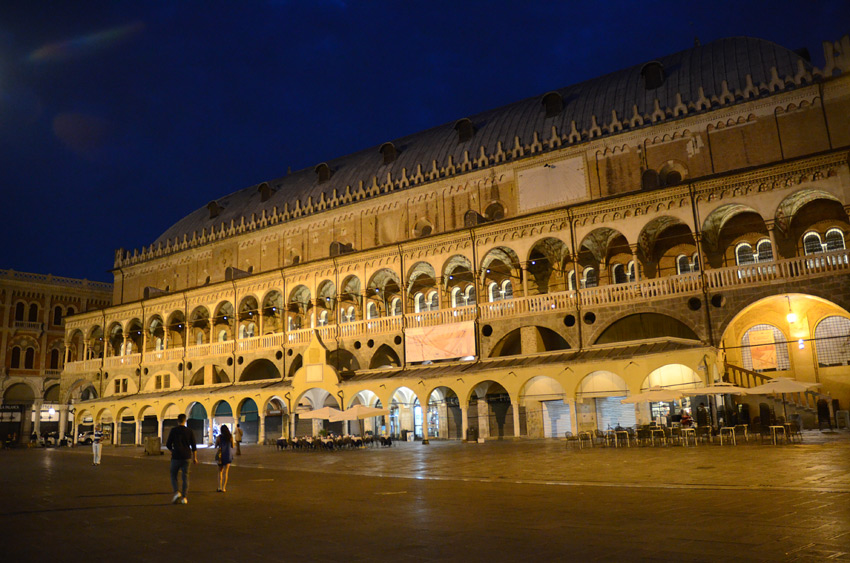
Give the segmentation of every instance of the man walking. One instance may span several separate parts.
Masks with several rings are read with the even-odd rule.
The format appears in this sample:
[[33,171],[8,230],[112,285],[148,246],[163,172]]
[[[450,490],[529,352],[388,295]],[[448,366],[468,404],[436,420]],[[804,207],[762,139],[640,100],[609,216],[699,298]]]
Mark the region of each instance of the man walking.
[[243,436],[243,432],[240,425],[237,423],[233,436],[236,443],[236,455],[241,455],[241,443]]
[[[181,413],[178,417],[178,426],[172,428],[167,439],[166,447],[172,454],[170,472],[173,494],[172,502],[176,504],[187,504],[187,495],[189,475],[189,460],[192,459],[193,463],[197,465],[197,448],[193,431],[186,426],[187,416]],[[182,490],[178,491],[177,475],[182,470]]]
[[[102,445],[101,441],[102,439],[102,434],[99,427],[96,428],[92,435],[92,443],[93,461],[92,465],[96,466],[100,465],[101,461]],[[45,439],[45,445],[47,445],[46,438]]]

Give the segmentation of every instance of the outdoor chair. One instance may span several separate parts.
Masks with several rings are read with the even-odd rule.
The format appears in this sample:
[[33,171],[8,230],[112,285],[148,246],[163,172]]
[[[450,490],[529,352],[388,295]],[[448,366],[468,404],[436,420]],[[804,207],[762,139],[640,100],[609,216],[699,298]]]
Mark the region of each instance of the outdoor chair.
[[804,441],[803,440],[801,430],[799,425],[796,421],[792,421],[785,426],[788,432],[788,440],[792,442],[796,439],[800,442]]
[[608,442],[607,437],[601,430],[597,429],[594,432],[594,439],[596,444],[603,445],[607,445]]
[[712,438],[711,431],[711,427],[706,425],[700,425],[702,426],[697,426],[696,430],[696,434],[697,440],[707,442],[711,442]]
[[578,437],[573,435],[571,431],[566,431],[565,434],[566,442],[566,446],[568,447],[572,447],[578,443]]
[[747,444],[749,441],[749,433],[746,425],[742,424],[739,424],[734,427],[734,431],[736,443],[742,436]]
[[583,449],[585,442],[590,446],[588,447],[594,447],[594,437],[592,432],[587,431],[579,432],[578,438],[579,444],[580,449]]

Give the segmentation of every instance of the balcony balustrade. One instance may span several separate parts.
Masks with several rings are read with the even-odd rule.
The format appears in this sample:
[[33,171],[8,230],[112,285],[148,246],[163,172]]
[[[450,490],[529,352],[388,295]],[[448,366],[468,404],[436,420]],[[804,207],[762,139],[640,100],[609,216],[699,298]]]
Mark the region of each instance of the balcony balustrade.
[[[233,354],[234,350],[248,352],[281,348],[285,344],[291,346],[307,345],[315,329],[324,342],[345,338],[401,332],[403,327],[426,327],[475,320],[490,321],[533,314],[574,311],[579,299],[582,307],[602,306],[701,293],[703,274],[709,290],[716,291],[733,287],[756,286],[778,282],[828,276],[850,271],[850,251],[842,250],[834,252],[711,270],[621,284],[612,284],[573,291],[536,295],[461,307],[371,319],[300,329],[231,341],[218,342],[186,347],[185,352],[186,359]],[[184,351],[182,347],[147,353],[143,357],[146,363],[182,360]],[[101,359],[69,363],[64,367],[67,373],[83,373],[98,370],[101,366]],[[139,364],[140,354],[106,358],[102,365],[107,368]]]

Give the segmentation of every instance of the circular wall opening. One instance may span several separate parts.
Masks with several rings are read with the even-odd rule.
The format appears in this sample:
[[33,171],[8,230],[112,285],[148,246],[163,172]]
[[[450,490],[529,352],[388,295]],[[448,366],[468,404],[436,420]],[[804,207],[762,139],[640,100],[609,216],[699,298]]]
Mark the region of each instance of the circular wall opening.
[[589,312],[584,315],[583,319],[586,324],[590,325],[596,322],[596,316],[593,312]]
[[693,311],[697,311],[701,308],[702,304],[702,302],[699,298],[695,297],[693,297],[688,300],[688,305],[689,309]]
[[574,326],[576,323],[576,318],[573,314],[569,314],[565,316],[563,321],[565,326],[570,327]]
[[482,327],[482,334],[486,337],[488,337],[492,335],[493,331],[493,329],[491,325],[487,324]]

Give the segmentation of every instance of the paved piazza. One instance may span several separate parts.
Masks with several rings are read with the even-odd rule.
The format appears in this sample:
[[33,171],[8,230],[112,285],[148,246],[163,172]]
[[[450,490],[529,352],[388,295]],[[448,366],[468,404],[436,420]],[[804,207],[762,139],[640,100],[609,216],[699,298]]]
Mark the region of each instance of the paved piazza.
[[4,561],[148,560],[154,559],[244,561],[255,557],[283,561],[512,561],[526,557],[581,561],[817,561],[850,559],[850,432],[807,432],[803,444],[775,447],[767,445],[569,449],[559,441],[489,442],[481,445],[454,442],[402,443],[390,448],[327,452],[280,452],[271,447],[248,446],[233,465],[227,494],[217,493],[212,449],[200,451],[201,464],[193,469],[188,506],[169,505],[168,456],[144,457],[141,447],[106,448],[101,467],[91,467],[89,448],[0,451],[0,523],[4,532]]

